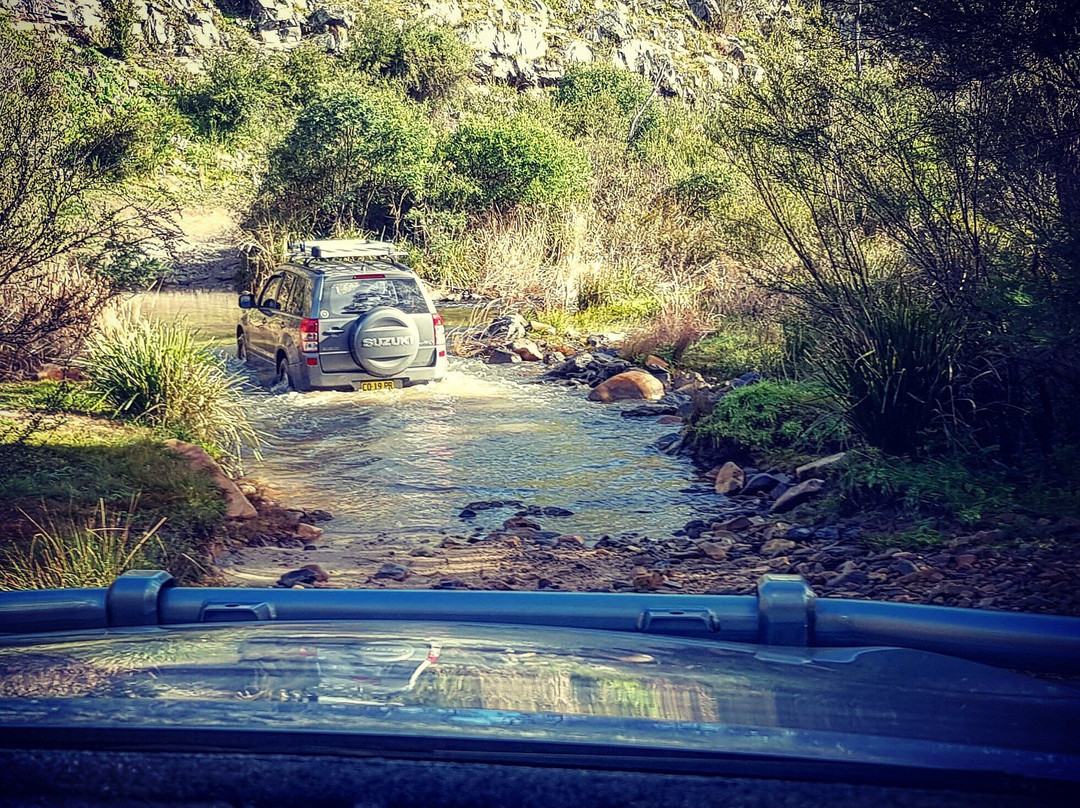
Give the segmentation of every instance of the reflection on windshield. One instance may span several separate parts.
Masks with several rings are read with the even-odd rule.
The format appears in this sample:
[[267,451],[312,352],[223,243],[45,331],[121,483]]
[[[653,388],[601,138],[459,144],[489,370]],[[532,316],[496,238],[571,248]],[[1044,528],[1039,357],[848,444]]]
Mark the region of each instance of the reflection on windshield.
[[408,279],[353,279],[329,283],[327,292],[324,296],[333,314],[361,314],[379,306],[390,306],[412,314],[427,312],[427,305],[415,281]]
[[[632,731],[666,743],[708,746],[733,728],[772,728],[786,732],[843,733],[1080,753],[1080,693],[1070,688],[950,658],[892,649],[834,652],[802,649],[761,654],[753,647],[645,636],[554,630],[439,626],[438,635],[416,636],[415,625],[396,634],[388,628],[291,624],[280,626],[191,628],[89,637],[0,650],[0,724],[17,716],[79,724],[79,719],[173,726],[177,722],[226,727],[245,726],[373,731],[380,722],[406,722],[415,732],[446,731],[475,723],[486,733],[498,727],[512,733],[581,719],[583,733],[599,731],[590,721],[617,722],[622,738]],[[279,712],[291,703],[307,712]],[[370,712],[370,708],[394,708],[404,712]]]

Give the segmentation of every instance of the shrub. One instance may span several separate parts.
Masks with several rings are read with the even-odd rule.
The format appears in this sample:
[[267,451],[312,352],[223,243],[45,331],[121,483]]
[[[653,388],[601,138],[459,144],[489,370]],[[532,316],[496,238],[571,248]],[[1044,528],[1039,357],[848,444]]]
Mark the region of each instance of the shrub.
[[295,106],[303,106],[318,95],[323,88],[332,83],[337,73],[336,63],[327,53],[325,49],[311,42],[304,42],[289,51],[281,67],[280,74],[283,95]]
[[892,454],[910,453],[924,442],[923,435],[941,413],[942,399],[952,379],[956,357],[962,343],[963,323],[957,315],[937,309],[917,292],[905,287],[898,281],[856,289],[853,295],[838,289],[830,310],[811,318],[810,325],[815,341],[809,353],[809,362],[819,378],[842,404],[849,423],[868,443]]
[[127,291],[144,289],[163,277],[169,272],[168,266],[158,258],[150,258],[141,252],[136,251],[119,254],[110,263],[98,269],[98,275],[106,280],[115,288]]
[[449,95],[468,74],[472,67],[471,50],[450,31],[420,26],[407,28],[401,38],[400,49],[390,64],[390,75],[401,80],[407,92],[416,100],[440,99]]
[[828,392],[817,385],[798,382],[763,381],[735,389],[720,399],[711,413],[695,424],[695,431],[700,435],[710,437],[729,449],[744,453],[763,453],[767,455],[793,454],[798,455],[818,453],[837,449],[847,442],[848,434],[842,421],[831,407]]
[[485,208],[492,207],[504,209],[520,204],[553,204],[579,197],[588,189],[589,172],[588,161],[582,152],[550,130],[521,118],[505,121],[472,119],[461,124],[444,145],[442,155],[450,173],[459,182],[450,186],[447,202]]
[[241,378],[228,370],[223,360],[197,344],[194,332],[180,324],[122,316],[94,335],[90,341],[85,366],[92,388],[111,408],[115,415],[158,428],[181,439],[191,441],[238,456],[243,445],[258,446],[257,435],[247,420],[246,411],[240,396]]
[[107,54],[118,59],[126,59],[136,51],[140,43],[140,37],[133,31],[139,20],[133,0],[103,0],[101,6],[104,13],[104,49]]
[[712,333],[689,347],[682,356],[681,365],[687,369],[722,378],[733,378],[748,372],[756,372],[768,375],[779,375],[784,367],[784,351],[781,336],[773,323],[745,317],[725,317],[715,324]]
[[[574,135],[601,136],[628,141],[643,135],[656,125],[657,119],[655,109],[650,101],[651,87],[642,77],[612,65],[596,64],[587,66],[576,65],[571,67],[560,80],[555,93],[555,99],[562,108],[565,127]],[[635,125],[632,138],[630,125]]]
[[187,84],[181,91],[178,101],[181,109],[204,135],[219,136],[237,132],[254,120],[259,114],[273,104],[276,97],[276,77],[267,58],[248,48],[235,51],[216,54],[208,58],[205,73]]
[[872,449],[851,454],[845,462],[839,478],[840,493],[850,507],[860,508],[883,507],[897,509],[906,515],[955,520],[971,525],[993,513],[1009,510],[1014,504],[1014,489],[1001,479],[1001,475],[975,471],[956,457],[918,459],[890,457]]
[[372,10],[361,15],[350,32],[350,40],[343,56],[345,64],[358,71],[381,75],[389,71],[402,54],[402,32],[392,14],[383,9]]
[[434,137],[429,123],[418,106],[390,90],[353,85],[339,87],[306,106],[286,139],[272,154],[266,189],[275,199],[276,209],[286,218],[298,219],[297,230],[380,229],[378,215],[389,216],[396,231],[409,205],[423,194],[434,150]]

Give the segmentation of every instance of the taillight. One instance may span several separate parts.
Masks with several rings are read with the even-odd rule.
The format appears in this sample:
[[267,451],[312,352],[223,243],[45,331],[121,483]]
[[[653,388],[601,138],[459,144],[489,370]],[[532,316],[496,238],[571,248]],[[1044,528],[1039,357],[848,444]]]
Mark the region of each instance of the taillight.
[[302,351],[306,353],[318,352],[319,348],[319,325],[317,319],[302,318],[300,326],[300,338]]
[[436,346],[445,344],[445,328],[441,315],[436,312],[432,316],[434,331],[434,343]]

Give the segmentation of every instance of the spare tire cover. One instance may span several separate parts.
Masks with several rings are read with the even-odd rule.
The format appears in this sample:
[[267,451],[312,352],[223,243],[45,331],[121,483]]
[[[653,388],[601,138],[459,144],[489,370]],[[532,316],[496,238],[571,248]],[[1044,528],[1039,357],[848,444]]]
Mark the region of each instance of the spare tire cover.
[[412,316],[392,307],[377,307],[356,321],[350,341],[350,349],[356,362],[372,375],[388,377],[405,370],[413,363],[419,348],[419,333]]

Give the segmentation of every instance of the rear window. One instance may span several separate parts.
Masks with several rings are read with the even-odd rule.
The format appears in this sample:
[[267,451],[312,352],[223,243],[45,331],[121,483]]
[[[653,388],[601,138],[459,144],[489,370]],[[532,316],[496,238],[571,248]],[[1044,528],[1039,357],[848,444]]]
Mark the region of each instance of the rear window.
[[405,277],[395,279],[349,279],[327,282],[324,287],[322,310],[322,316],[339,315],[359,315],[379,306],[390,306],[411,314],[428,313],[427,303],[416,281]]

